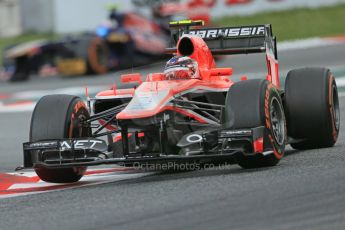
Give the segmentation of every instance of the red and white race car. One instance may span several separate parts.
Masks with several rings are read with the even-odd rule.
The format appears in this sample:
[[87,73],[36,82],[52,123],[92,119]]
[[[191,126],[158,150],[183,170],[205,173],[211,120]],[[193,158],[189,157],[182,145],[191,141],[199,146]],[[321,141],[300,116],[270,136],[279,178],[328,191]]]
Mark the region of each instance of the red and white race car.
[[[141,74],[128,74],[121,77],[123,83],[138,82],[138,86],[134,88],[120,89],[115,88],[98,93],[95,98],[89,98],[87,106],[79,97],[68,95],[51,95],[43,97],[37,104],[32,116],[30,134],[30,142],[24,143],[24,167],[33,167],[40,178],[50,182],[74,182],[79,180],[83,175],[87,166],[103,164],[140,165],[153,165],[210,164],[237,163],[244,168],[250,168],[276,165],[284,154],[285,145],[289,144],[296,149],[329,147],[335,144],[339,130],[339,107],[336,83],[330,70],[323,68],[306,68],[293,70],[288,73],[285,83],[285,89],[280,88],[276,43],[270,25],[263,25],[217,28],[201,28],[202,21],[180,21],[171,23],[171,46],[166,52],[174,54],[161,73],[149,73],[143,81]],[[217,68],[213,56],[252,53],[265,52],[268,70],[263,79],[244,80],[235,83],[231,80],[232,68]]]

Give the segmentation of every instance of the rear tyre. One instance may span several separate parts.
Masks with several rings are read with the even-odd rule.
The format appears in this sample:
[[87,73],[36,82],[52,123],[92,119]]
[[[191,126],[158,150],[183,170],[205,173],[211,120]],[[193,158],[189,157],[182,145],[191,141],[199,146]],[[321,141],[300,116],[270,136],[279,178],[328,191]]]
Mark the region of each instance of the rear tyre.
[[224,117],[222,119],[224,127],[232,129],[251,128],[261,126],[265,126],[264,147],[263,151],[270,154],[265,154],[258,153],[252,156],[241,155],[238,159],[238,164],[244,168],[254,168],[272,166],[276,165],[284,155],[286,139],[286,125],[284,112],[281,99],[277,89],[270,83],[266,80],[255,79],[236,83],[230,88],[227,94],[225,105]]
[[[31,142],[47,139],[59,139],[66,138],[91,137],[91,130],[89,127],[85,127],[81,125],[80,121],[89,117],[89,113],[83,101],[78,97],[67,95],[49,95],[41,98],[35,108],[31,119],[30,136],[30,140]],[[43,181],[57,183],[67,183],[79,181],[86,171],[86,167],[77,167],[58,169],[50,169],[43,167],[36,167],[34,169],[37,174]],[[39,161],[39,152],[33,154],[33,163]]]
[[307,149],[329,147],[333,146],[337,140],[340,126],[340,115],[338,95],[335,79],[329,69],[321,68],[303,68],[290,71],[287,76],[285,86],[285,105],[288,128],[288,135],[294,139],[302,141],[290,144],[295,149]]

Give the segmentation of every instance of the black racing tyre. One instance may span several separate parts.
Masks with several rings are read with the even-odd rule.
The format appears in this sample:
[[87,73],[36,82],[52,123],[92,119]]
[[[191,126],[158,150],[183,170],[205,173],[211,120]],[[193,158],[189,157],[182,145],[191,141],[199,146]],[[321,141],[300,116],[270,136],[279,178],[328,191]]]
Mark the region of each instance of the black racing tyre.
[[290,144],[295,149],[307,149],[329,147],[333,146],[336,143],[338,136],[340,124],[340,115],[338,95],[336,83],[334,77],[328,68],[303,68],[290,71],[287,76],[285,86],[285,104],[288,132],[289,136],[296,140],[302,140],[302,141]]
[[[55,139],[70,138],[87,137],[91,137],[91,128],[82,126],[80,124],[80,120],[89,117],[89,113],[83,101],[79,97],[68,95],[49,95],[42,97],[38,102],[31,117],[30,138],[30,142],[47,139]],[[36,167],[34,169],[38,176],[44,181],[56,183],[70,183],[79,181],[86,171],[86,167],[77,167],[58,169],[50,169],[43,167]],[[37,161],[38,153],[32,154],[33,162]]]
[[224,113],[222,118],[223,126],[226,128],[234,129],[251,128],[261,126],[265,126],[264,147],[263,151],[270,154],[262,154],[258,153],[251,156],[241,155],[237,160],[239,165],[244,168],[253,168],[273,166],[277,164],[284,155],[286,140],[286,123],[282,101],[278,90],[270,83],[266,80],[255,79],[255,80],[242,81],[234,84],[229,90],[226,97]]
[[9,81],[14,82],[18,82],[25,81],[29,80],[30,76],[31,69],[30,68],[30,60],[28,56],[23,56],[15,58],[15,70],[13,74],[10,78]]
[[95,37],[90,41],[88,49],[88,64],[90,69],[92,73],[101,74],[108,73],[109,69],[107,65],[108,60],[109,52],[108,48],[105,43],[101,38],[97,37]]

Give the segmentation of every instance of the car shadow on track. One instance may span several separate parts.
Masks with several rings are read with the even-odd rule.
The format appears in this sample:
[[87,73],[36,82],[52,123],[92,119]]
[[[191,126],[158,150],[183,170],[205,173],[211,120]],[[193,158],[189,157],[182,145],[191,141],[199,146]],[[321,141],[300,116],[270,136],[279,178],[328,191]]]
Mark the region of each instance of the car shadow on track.
[[274,170],[279,168],[279,166],[259,168],[253,169],[243,169],[239,166],[235,164],[231,164],[233,165],[222,166],[211,168],[201,169],[186,171],[160,171],[155,173],[155,174],[139,178],[128,180],[116,182],[116,183],[121,184],[131,184],[151,182],[156,182],[174,180],[193,178],[197,178],[217,176],[226,175],[239,175],[255,173],[270,170]]
[[[294,155],[299,154],[309,154],[318,153],[319,149],[320,150],[327,151],[328,149],[333,151],[336,150],[343,151],[344,146],[343,145],[342,143],[338,143],[333,146],[334,147],[320,148],[310,149],[302,150],[298,150],[290,148],[286,150],[285,151],[284,158],[287,158]],[[316,151],[317,149],[318,151]]]
[[[288,158],[294,156],[298,154],[311,154],[312,150],[296,150],[288,148],[285,153],[284,157],[288,161],[281,162],[276,166],[251,169],[244,169],[236,164],[229,164],[225,166],[214,167],[205,169],[204,168],[195,170],[173,171],[159,171],[151,175],[134,179],[115,182],[117,184],[134,184],[141,183],[158,182],[174,180],[194,178],[211,177],[215,176],[230,175],[234,176],[245,175],[250,175],[254,173],[264,173],[268,171],[277,170],[283,167],[289,166],[289,162]],[[339,144],[332,148],[342,148],[342,145]]]

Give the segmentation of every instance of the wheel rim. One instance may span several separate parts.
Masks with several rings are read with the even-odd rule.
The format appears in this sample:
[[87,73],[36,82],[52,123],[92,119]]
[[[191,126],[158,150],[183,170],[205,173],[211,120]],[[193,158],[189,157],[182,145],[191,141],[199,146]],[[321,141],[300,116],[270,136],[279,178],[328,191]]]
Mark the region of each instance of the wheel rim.
[[89,63],[91,67],[92,71],[96,72],[97,73],[104,73],[108,71],[108,60],[107,62],[108,53],[107,49],[106,44],[103,44],[102,40],[99,38],[95,38],[92,42],[89,48],[88,53]]
[[339,130],[340,122],[340,117],[339,102],[337,88],[335,84],[333,84],[332,87],[332,106],[332,110],[334,118],[335,126],[336,130]]
[[68,138],[75,138],[88,137],[88,131],[84,126],[82,122],[83,121],[87,119],[87,116],[84,114],[82,113],[78,115],[75,120],[72,121],[72,124],[71,129],[72,129],[70,133],[70,137]]
[[271,101],[270,107],[271,127],[272,133],[276,141],[279,145],[283,145],[284,144],[285,136],[285,126],[284,115],[281,104],[280,103],[277,98],[274,97]]
[[[74,108],[75,114],[74,112],[71,118],[71,122],[70,129],[68,133],[68,138],[77,138],[88,137],[89,135],[87,128],[84,127],[82,121],[86,120],[88,118],[86,109],[83,105],[83,102],[78,101]],[[87,168],[88,167],[82,166],[78,166],[80,167],[74,167],[70,168],[77,176],[81,176],[79,178],[84,175]],[[79,107],[77,106],[82,106],[78,109],[75,109]]]

